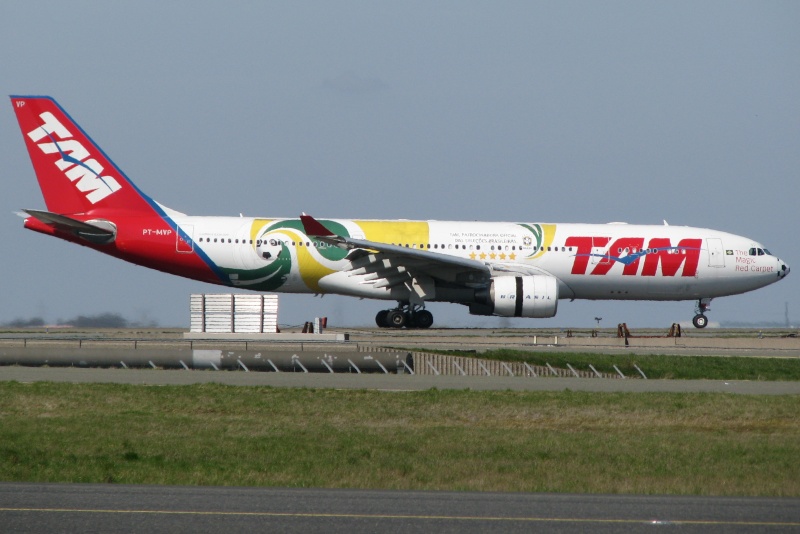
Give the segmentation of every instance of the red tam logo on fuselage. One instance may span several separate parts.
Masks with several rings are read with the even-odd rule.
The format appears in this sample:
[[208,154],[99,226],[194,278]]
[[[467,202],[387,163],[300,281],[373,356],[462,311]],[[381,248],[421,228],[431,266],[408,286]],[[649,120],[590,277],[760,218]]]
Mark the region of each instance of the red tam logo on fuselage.
[[[121,185],[112,176],[100,176],[104,169],[95,159],[90,157],[88,150],[77,140],[71,134],[51,112],[43,112],[38,116],[44,121],[42,125],[27,133],[28,137],[46,154],[58,153],[61,157],[55,164],[90,202],[94,204],[121,189]],[[39,143],[43,140],[51,141]]]
[[568,237],[564,245],[577,248],[571,274],[586,275],[592,257],[598,260],[592,262],[593,268],[589,274],[594,275],[606,275],[616,263],[624,265],[622,275],[634,276],[639,273],[640,263],[644,264],[641,272],[641,276],[656,276],[660,263],[662,276],[675,276],[683,265],[680,276],[687,277],[696,277],[702,243],[702,239],[690,238],[681,240],[677,245],[673,246],[669,238],[652,238],[645,249],[644,238],[626,237],[617,239],[609,246],[610,237],[581,236],[579,237]]

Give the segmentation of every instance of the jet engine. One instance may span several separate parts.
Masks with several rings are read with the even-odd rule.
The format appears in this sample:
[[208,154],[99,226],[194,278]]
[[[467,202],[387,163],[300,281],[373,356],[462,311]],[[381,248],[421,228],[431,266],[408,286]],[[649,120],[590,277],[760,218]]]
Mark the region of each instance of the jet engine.
[[492,315],[506,317],[548,318],[555,316],[557,311],[558,295],[557,279],[553,276],[541,275],[529,276],[503,276],[493,278],[490,286],[486,289],[476,293],[476,303],[469,305],[470,314],[477,315]]

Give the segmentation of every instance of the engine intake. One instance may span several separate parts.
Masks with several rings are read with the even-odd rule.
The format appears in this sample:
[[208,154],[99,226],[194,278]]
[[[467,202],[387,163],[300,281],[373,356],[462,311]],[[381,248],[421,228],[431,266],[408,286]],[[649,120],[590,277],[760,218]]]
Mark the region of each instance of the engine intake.
[[506,317],[548,318],[556,316],[558,300],[558,285],[555,277],[544,275],[533,275],[531,276],[505,276],[493,278],[489,289],[475,295],[477,303],[470,305],[470,313],[474,315],[492,315]]

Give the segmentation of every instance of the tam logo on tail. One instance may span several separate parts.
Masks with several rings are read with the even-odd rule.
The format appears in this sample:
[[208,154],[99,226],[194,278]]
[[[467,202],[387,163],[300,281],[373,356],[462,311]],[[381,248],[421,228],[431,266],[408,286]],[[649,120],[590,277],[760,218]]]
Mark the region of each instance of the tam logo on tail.
[[78,140],[74,139],[72,134],[51,112],[44,112],[39,115],[42,125],[28,132],[27,136],[46,154],[58,153],[61,157],[54,163],[66,176],[85,196],[90,203],[94,204],[121,189],[121,185],[112,176],[100,176],[104,169],[102,165],[92,158],[89,152]]

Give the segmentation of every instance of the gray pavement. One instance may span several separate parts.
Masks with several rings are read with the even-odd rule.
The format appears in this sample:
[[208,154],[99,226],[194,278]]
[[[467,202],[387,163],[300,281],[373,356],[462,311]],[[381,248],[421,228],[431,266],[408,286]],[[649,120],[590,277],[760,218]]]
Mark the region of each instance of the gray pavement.
[[485,531],[522,532],[545,529],[549,532],[650,532],[654,529],[685,532],[787,532],[800,530],[800,499],[756,498],[544,494],[318,489],[146,486],[111,485],[0,483],[0,524],[4,532],[34,533],[53,532],[190,532],[194,533],[265,532],[448,532],[460,534]]

